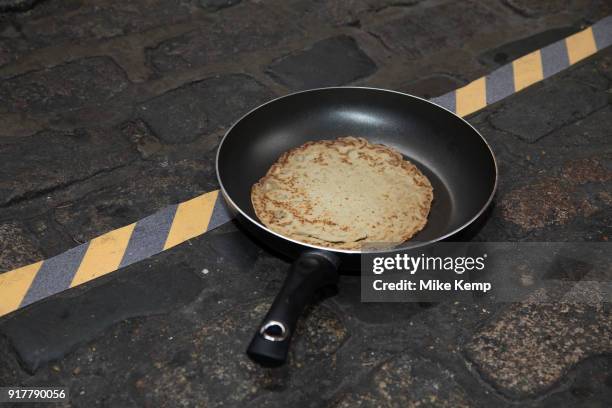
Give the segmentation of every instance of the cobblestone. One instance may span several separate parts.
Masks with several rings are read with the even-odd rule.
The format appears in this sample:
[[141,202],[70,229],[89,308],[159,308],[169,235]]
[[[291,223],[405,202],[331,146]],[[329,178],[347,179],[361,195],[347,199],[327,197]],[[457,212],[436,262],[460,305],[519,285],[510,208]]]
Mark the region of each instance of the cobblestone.
[[[491,115],[491,122],[493,126],[516,136],[528,142],[534,142],[566,124],[576,121],[605,106],[608,102],[607,96],[600,92],[596,92],[588,86],[572,81],[557,82],[552,86],[537,86],[516,97],[525,101],[529,99],[535,104],[528,107],[524,104],[512,105],[512,111],[503,109]],[[515,120],[518,116],[521,120]]]
[[146,0],[140,3],[105,0],[103,1],[82,1],[52,2],[46,10],[41,10],[34,16],[25,15],[18,19],[24,37],[40,47],[61,43],[69,43],[85,39],[104,39],[147,30],[157,26],[182,22],[191,17],[190,2],[182,0],[175,0],[168,2],[164,0]]
[[322,22],[326,25],[337,27],[346,26],[353,26],[358,27],[362,24],[361,19],[365,17],[366,21],[371,13],[377,13],[387,8],[392,8],[411,7],[421,2],[423,0],[340,0],[332,2],[317,0],[313,1],[307,0],[287,0],[286,3],[288,10],[293,13],[300,23],[302,27],[307,28],[313,24],[321,24]]
[[10,270],[39,260],[42,256],[37,247],[36,243],[29,235],[26,228],[22,223],[16,222],[5,222],[0,224],[0,253],[2,253],[2,257],[0,260],[0,268],[3,270]]
[[156,71],[160,73],[166,73],[177,70],[183,70],[221,60],[231,58],[239,53],[250,52],[267,49],[300,37],[301,32],[292,20],[278,18],[273,8],[269,8],[262,4],[244,4],[232,11],[236,12],[230,17],[221,14],[218,19],[199,25],[197,29],[183,35],[163,41],[155,47],[147,50],[148,59]]
[[454,381],[452,373],[435,362],[419,359],[411,359],[408,354],[384,363],[378,368],[370,382],[364,387],[367,391],[348,394],[344,395],[334,406],[339,408],[362,407],[416,407],[421,406],[454,407],[468,407],[473,405],[462,388]]
[[579,6],[586,7],[589,2],[587,1],[580,1],[552,0],[546,0],[537,2],[533,2],[524,0],[503,0],[503,2],[518,13],[527,17],[535,17],[552,13],[559,12],[567,8],[571,2],[574,7]]
[[[13,201],[26,199],[92,176],[98,173],[106,171],[125,165],[134,158],[134,153],[129,143],[116,132],[105,129],[89,128],[91,129],[78,129],[69,132],[55,131],[45,131],[26,137],[2,138],[3,148],[0,152],[0,159],[4,164],[5,171],[10,172],[13,176],[0,182],[0,189],[3,193],[0,205],[6,205]],[[20,160],[10,160],[18,156]],[[36,166],[28,165],[36,162]],[[78,156],[80,160],[73,160]],[[45,140],[44,144],[39,142]]]
[[220,9],[230,7],[240,3],[241,0],[199,0],[200,6],[208,10],[212,11],[216,11]]
[[554,385],[571,366],[589,355],[594,355],[612,352],[612,345],[609,340],[612,335],[612,322],[610,314],[601,305],[593,307],[588,305],[561,302],[552,304],[527,304],[511,306],[499,316],[496,320],[479,331],[466,347],[469,358],[475,362],[482,373],[504,392],[512,396],[532,395],[547,389]]
[[353,38],[346,36],[339,36],[320,41],[300,52],[281,58],[268,67],[267,72],[274,78],[290,89],[298,90],[319,87],[345,85],[372,74],[376,69],[376,65],[359,47]]
[[493,28],[499,21],[499,17],[484,6],[478,3],[465,1],[458,3],[448,3],[419,10],[396,19],[387,22],[370,30],[373,34],[380,38],[384,45],[396,52],[400,52],[415,59],[423,55],[446,48],[460,47],[464,41],[478,34],[482,35]]
[[73,109],[87,105],[96,104],[106,101],[115,96],[127,88],[129,84],[123,71],[110,59],[106,57],[98,57],[79,60],[42,70],[29,73],[0,82],[0,112],[27,112],[40,113],[55,112]]
[[227,126],[236,118],[269,99],[273,95],[266,87],[250,77],[243,75],[229,75],[216,78],[211,78],[188,84],[176,90],[172,90],[145,103],[140,106],[137,113],[143,118],[159,138],[167,143],[183,143],[193,141],[200,136],[217,130],[221,127]]

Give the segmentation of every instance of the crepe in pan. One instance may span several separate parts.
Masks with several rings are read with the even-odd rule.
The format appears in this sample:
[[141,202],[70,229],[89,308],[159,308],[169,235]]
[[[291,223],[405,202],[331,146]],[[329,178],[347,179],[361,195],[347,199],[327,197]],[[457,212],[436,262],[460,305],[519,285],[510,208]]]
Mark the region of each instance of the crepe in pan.
[[383,145],[370,143],[366,139],[357,137],[343,137],[338,139],[308,142],[283,154],[262,179],[252,186],[251,199],[257,217],[270,229],[286,237],[302,242],[336,249],[359,250],[365,243],[401,243],[411,238],[425,227],[433,198],[433,189],[430,182],[416,166],[404,159],[398,151]]

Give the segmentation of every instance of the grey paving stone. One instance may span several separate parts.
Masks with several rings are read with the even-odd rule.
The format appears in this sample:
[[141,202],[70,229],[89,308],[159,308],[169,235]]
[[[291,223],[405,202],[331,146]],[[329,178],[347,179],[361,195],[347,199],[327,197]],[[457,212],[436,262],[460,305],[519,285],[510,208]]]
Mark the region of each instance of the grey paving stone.
[[378,367],[370,381],[360,387],[362,391],[354,391],[343,396],[331,406],[339,408],[346,408],[358,406],[363,407],[405,407],[409,406],[464,407],[474,406],[466,392],[454,381],[453,373],[438,363],[421,358],[416,358],[406,353],[390,360]]
[[548,84],[544,86],[533,86],[513,98],[511,107],[504,105],[502,109],[490,116],[491,123],[497,128],[514,135],[527,142],[534,142],[566,124],[573,122],[604,106],[608,103],[607,96],[604,92],[599,92],[584,84],[569,80],[563,80]]
[[1,205],[34,197],[92,176],[124,165],[134,159],[135,155],[129,143],[117,132],[108,129],[92,128],[90,129],[79,129],[71,132],[51,131],[42,131],[32,136],[22,137],[3,137],[0,142],[0,160],[3,164],[4,170],[13,175],[9,178],[3,178],[0,182],[1,197],[0,201]]
[[[34,215],[26,210],[24,214],[30,214],[27,216],[19,216],[16,218],[25,218],[24,223],[26,227],[26,237],[29,237],[36,244],[37,250],[36,254],[40,253],[40,256],[35,261],[46,259],[64,252],[80,244],[69,236],[57,222],[53,218],[52,210],[39,215]],[[15,266],[22,266],[28,263],[22,263]],[[13,217],[10,213],[6,216]]]
[[16,221],[8,221],[6,222],[0,222],[0,271],[6,271],[35,262],[42,259],[42,255],[38,249],[35,241],[23,223]]
[[126,138],[136,145],[136,148],[144,160],[156,154],[162,149],[162,145],[158,139],[143,120],[135,119],[121,124],[121,131]]
[[214,150],[205,151],[199,146],[190,146],[192,154],[186,155],[165,151],[143,162],[137,162],[108,174],[89,183],[75,186],[58,199],[59,205],[53,211],[54,220],[72,237],[79,242],[87,241],[102,233],[134,222],[172,204],[176,204],[201,194],[219,188],[215,179],[214,158]]
[[[244,351],[258,322],[269,306],[270,298],[261,298],[242,305],[237,309],[230,309],[197,328],[191,336],[196,349],[208,350],[190,361],[186,366],[197,367],[206,373],[208,378],[192,390],[185,389],[178,398],[188,400],[196,397],[213,407],[229,405],[239,406],[251,401],[256,404],[281,406],[288,403],[302,404],[306,401],[321,405],[324,391],[335,386],[340,379],[337,375],[338,369],[332,357],[342,345],[348,334],[338,316],[332,311],[323,307],[316,307],[308,314],[297,329],[295,342],[289,358],[289,365],[280,369],[263,369],[244,359]],[[181,366],[175,367],[163,355],[160,360],[161,369],[158,374],[151,371],[143,376],[142,398],[156,405],[168,400],[167,391],[177,374],[185,369]],[[325,379],[314,386],[307,378],[318,372]],[[273,402],[264,397],[276,397]]]
[[24,11],[29,9],[36,5],[39,0],[0,0],[0,11]]
[[344,85],[370,75],[376,71],[376,65],[359,47],[355,40],[348,36],[342,35],[317,42],[310,47],[281,58],[270,65],[267,69],[267,73],[284,85],[292,89],[304,89],[329,86]]
[[49,16],[59,14],[69,13],[79,9],[79,8],[84,6],[84,0],[66,0],[61,2],[37,1],[34,7],[30,9],[25,13],[16,13],[12,15],[17,21],[20,18],[36,18]]
[[191,83],[165,93],[140,105],[137,110],[136,114],[146,121],[155,134],[166,143],[183,143],[193,141],[205,134],[210,133],[231,124],[249,110],[270,99],[273,95],[266,87],[247,75],[234,74],[211,78]]
[[[149,263],[147,268],[139,268],[141,272],[131,273],[129,266],[124,274],[117,276],[107,284],[95,283],[101,286],[83,296],[60,296],[46,303],[44,307],[32,308],[22,311],[17,319],[9,319],[0,325],[0,332],[9,338],[19,356],[22,365],[28,372],[33,372],[50,361],[61,358],[78,344],[86,343],[117,322],[133,317],[164,313],[191,301],[199,294],[203,287],[203,283],[193,270],[180,263],[170,270],[167,266],[156,263]],[[87,288],[81,288],[79,293],[84,294]]]
[[612,47],[608,47],[607,49],[600,51],[597,59],[590,64],[582,64],[568,72],[559,74],[561,78],[568,78],[587,85],[597,90],[604,91],[604,95],[609,97],[609,93],[612,83],[612,78],[609,77],[612,73],[610,62],[612,62]]
[[144,0],[137,3],[131,2],[119,2],[111,0],[104,0],[93,2],[81,2],[76,5],[74,1],[58,2],[43,2],[33,9],[33,15],[16,16],[27,39],[38,48],[51,45],[75,43],[77,40],[110,38],[133,33],[141,32],[159,26],[174,24],[185,21],[191,18],[191,9],[190,2],[186,0]]
[[11,346],[9,341],[5,336],[0,336],[0,358],[0,383],[5,384],[17,384],[23,377],[24,373],[19,363],[18,358]]
[[610,129],[612,129],[612,106],[608,105],[586,117],[575,122],[556,131],[549,137],[543,138],[537,145],[547,149],[559,149],[564,156],[571,154],[571,151],[577,148],[588,149],[596,149],[600,151],[610,148]]
[[384,45],[396,53],[408,58],[418,58],[433,52],[449,48],[462,47],[468,39],[472,38],[478,34],[491,33],[495,25],[501,23],[501,18],[482,4],[470,1],[444,3],[430,7],[416,9],[412,12],[380,24],[367,30],[380,39]]
[[10,25],[8,29],[6,27],[0,36],[0,67],[16,60],[18,56],[31,50],[32,46],[25,40],[19,36],[14,37],[15,29]]
[[612,357],[608,356],[598,356],[587,359],[580,363],[569,372],[565,381],[569,384],[561,390],[546,396],[543,400],[529,404],[528,406],[533,407],[551,408],[560,407],[586,407],[605,408],[608,401],[612,400],[612,384],[611,380],[612,366]]
[[21,112],[44,113],[59,112],[73,109],[88,105],[100,104],[118,95],[129,86],[129,82],[124,72],[110,57],[93,57],[81,59],[38,71],[23,74],[0,82],[0,112]]
[[587,357],[612,351],[612,345],[609,340],[612,335],[612,320],[609,311],[602,305],[591,305],[579,303],[559,302],[557,303],[528,303],[511,305],[500,316],[480,330],[465,346],[466,355],[477,366],[478,370],[502,392],[515,398],[533,395],[550,388],[557,383],[572,365]]
[[301,26],[307,29],[314,24],[319,24],[323,23],[331,26],[360,26],[362,17],[380,12],[384,9],[394,7],[398,9],[402,7],[411,7],[421,2],[423,0],[346,0],[326,1],[318,0],[314,1],[310,0],[285,0],[284,3],[289,12],[293,14]]
[[527,0],[503,0],[503,3],[520,14],[527,17],[538,17],[556,13],[562,11],[568,7],[568,0],[546,0],[534,2]]
[[199,0],[199,5],[203,8],[207,10],[214,11],[232,6],[238,4],[242,0]]
[[[198,29],[185,34],[163,41],[155,47],[146,50],[148,60],[150,64],[157,72],[162,74],[204,66],[209,63],[227,60],[241,53],[268,49],[301,37],[302,33],[293,19],[284,18],[277,14],[276,8],[267,6],[263,3],[258,4],[248,3],[230,9],[227,13],[219,13],[214,21],[206,22],[200,25]],[[258,61],[252,60],[251,64]]]
[[[561,226],[573,223],[577,220],[590,217],[592,222],[598,219],[594,216],[609,207],[608,199],[605,193],[612,180],[610,173],[612,166],[612,154],[581,159],[568,160],[556,175],[542,175],[538,181],[530,182],[517,186],[500,197],[499,208],[503,219],[519,226],[526,231],[534,231],[550,226]],[[592,223],[593,231],[597,231],[597,223]],[[589,188],[584,188],[588,182]]]
[[9,21],[2,21],[0,24],[0,37],[5,38],[15,39],[20,37],[20,34],[17,27],[11,22]]
[[612,5],[609,1],[603,0],[594,0],[591,7],[586,8],[587,13],[584,18],[586,22],[590,24],[595,22],[611,14],[612,14]]

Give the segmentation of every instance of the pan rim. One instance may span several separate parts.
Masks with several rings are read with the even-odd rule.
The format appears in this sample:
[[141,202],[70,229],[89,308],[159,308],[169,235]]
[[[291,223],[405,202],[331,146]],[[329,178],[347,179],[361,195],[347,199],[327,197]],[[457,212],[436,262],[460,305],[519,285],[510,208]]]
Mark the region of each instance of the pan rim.
[[339,249],[315,245],[299,241],[285,236],[270,229],[246,213],[241,207],[236,204],[227,192],[220,177],[219,166],[219,156],[224,142],[233,129],[248,116],[267,105],[280,100],[296,95],[306,93],[326,90],[343,89],[355,89],[370,90],[396,94],[405,96],[423,101],[438,109],[442,109],[459,119],[466,124],[481,138],[488,150],[493,161],[495,173],[494,180],[494,185],[488,198],[484,204],[476,214],[466,222],[457,228],[441,236],[428,241],[415,241],[415,245],[401,248],[397,248],[394,250],[407,250],[421,248],[443,240],[455,235],[466,228],[479,218],[490,205],[495,195],[498,185],[498,166],[496,157],[489,143],[479,131],[465,119],[454,112],[429,100],[410,94],[388,89],[372,87],[354,86],[333,86],[308,89],[287,94],[270,100],[250,110],[233,123],[231,127],[227,130],[220,142],[216,152],[215,167],[218,183],[224,199],[237,211],[250,222],[259,228],[282,239],[313,250],[324,251],[335,253],[355,255],[363,254],[382,253],[389,252],[389,250],[364,251]]

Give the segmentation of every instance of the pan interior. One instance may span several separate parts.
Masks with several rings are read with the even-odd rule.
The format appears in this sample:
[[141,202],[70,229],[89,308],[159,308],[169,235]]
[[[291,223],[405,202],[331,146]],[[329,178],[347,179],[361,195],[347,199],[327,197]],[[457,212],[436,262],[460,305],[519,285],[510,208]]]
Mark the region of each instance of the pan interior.
[[469,223],[486,205],[494,189],[496,173],[494,158],[485,141],[471,126],[449,112],[426,101],[407,95],[388,91],[363,88],[330,88],[303,92],[278,99],[255,110],[238,122],[226,136],[218,152],[218,176],[229,198],[247,215],[258,222],[250,200],[251,186],[261,178],[282,153],[309,141],[335,138],[349,135],[363,137],[374,143],[379,143],[395,148],[418,167],[430,180],[434,189],[434,199],[426,227],[405,244],[437,240]]

